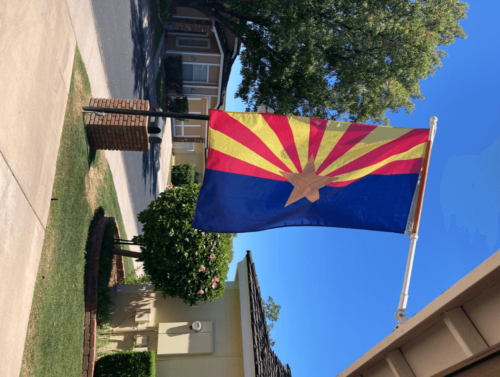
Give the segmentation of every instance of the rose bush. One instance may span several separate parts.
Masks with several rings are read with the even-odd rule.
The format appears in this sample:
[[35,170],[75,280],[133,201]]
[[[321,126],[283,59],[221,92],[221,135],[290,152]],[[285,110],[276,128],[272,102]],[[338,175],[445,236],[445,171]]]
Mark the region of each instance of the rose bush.
[[138,219],[143,225],[143,235],[134,237],[133,241],[138,244],[142,244],[142,256],[139,260],[144,261],[144,271],[151,277],[151,281],[157,291],[161,291],[163,296],[178,297],[191,306],[197,306],[197,302],[207,302],[215,300],[223,295],[228,271],[228,265],[232,258],[232,234],[206,232],[191,228],[200,187],[198,183],[175,187],[166,190],[143,211],[138,215]]

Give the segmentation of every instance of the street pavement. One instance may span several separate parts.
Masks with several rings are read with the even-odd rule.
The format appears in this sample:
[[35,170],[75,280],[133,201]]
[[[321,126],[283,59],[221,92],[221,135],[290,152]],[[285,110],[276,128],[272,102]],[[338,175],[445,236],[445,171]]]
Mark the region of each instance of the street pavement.
[[[70,83],[75,49],[77,42],[86,67],[94,97],[147,98],[153,101],[154,87],[146,83],[155,80],[145,72],[149,62],[140,60],[140,48],[147,50],[148,37],[144,32],[144,16],[145,2],[113,1],[115,5],[128,4],[128,17],[125,13],[122,21],[128,19],[128,34],[133,43],[120,59],[129,59],[129,78],[123,77],[123,84],[131,85],[131,89],[120,88],[105,75],[111,71],[104,65],[101,48],[106,44],[98,38],[104,34],[99,28],[99,37],[94,20],[92,0],[19,0],[1,2],[0,13],[0,151],[0,318],[3,340],[0,344],[0,377],[19,377],[20,368],[33,293],[48,216],[57,157]],[[145,207],[158,192],[158,171],[161,178],[168,174],[169,153],[171,153],[170,129],[166,131],[162,156],[156,150],[149,154],[135,153],[105,152],[110,164],[127,233],[130,237],[138,233],[139,229],[136,219],[137,212]],[[163,164],[159,172],[158,161]],[[108,37],[120,39],[118,35]],[[142,37],[140,32],[142,21]]]

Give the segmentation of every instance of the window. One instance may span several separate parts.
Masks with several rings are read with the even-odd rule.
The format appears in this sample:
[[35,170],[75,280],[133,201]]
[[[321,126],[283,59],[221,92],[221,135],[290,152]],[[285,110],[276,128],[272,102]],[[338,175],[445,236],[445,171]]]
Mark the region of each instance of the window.
[[[174,137],[181,137],[198,138],[202,137],[201,132],[201,125],[184,124],[186,123],[177,119],[175,119],[174,130]],[[188,112],[191,114],[200,114],[200,112]]]
[[209,49],[210,47],[210,40],[206,38],[201,38],[181,37],[177,37],[176,40],[176,47],[189,47],[196,48]]
[[174,140],[173,145],[173,153],[176,154],[194,154],[195,152],[195,143],[193,142],[175,142]]
[[208,65],[200,64],[195,64],[183,63],[182,67],[183,67],[183,81],[202,82],[208,82]]

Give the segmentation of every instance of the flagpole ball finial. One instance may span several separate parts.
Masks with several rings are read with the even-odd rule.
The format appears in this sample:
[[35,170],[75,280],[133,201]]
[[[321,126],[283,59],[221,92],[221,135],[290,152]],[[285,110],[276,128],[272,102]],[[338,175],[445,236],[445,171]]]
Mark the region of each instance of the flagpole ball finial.
[[435,116],[434,116],[430,118],[430,140],[433,141],[434,139],[435,134],[437,129],[437,124],[438,118]]

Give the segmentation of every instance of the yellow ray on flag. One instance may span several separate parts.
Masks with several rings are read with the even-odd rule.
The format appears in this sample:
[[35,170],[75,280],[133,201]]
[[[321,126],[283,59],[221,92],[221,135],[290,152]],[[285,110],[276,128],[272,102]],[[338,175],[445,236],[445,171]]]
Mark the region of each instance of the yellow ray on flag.
[[370,133],[349,150],[349,152],[344,154],[322,171],[321,175],[326,175],[366,154],[398,138],[411,131],[411,129],[382,127],[378,127]]
[[246,127],[265,143],[266,145],[273,153],[277,157],[293,172],[298,172],[292,161],[284,149],[279,139],[275,133],[260,114],[230,112],[228,114]]
[[316,158],[315,162],[315,166],[316,170],[317,170],[338,142],[351,123],[349,122],[328,121],[327,126],[320,145]]
[[224,134],[216,130],[212,129],[210,131],[210,147],[213,149],[233,157],[240,160],[281,176],[280,170],[282,170],[250,149]]
[[309,139],[310,127],[309,118],[293,116],[288,117],[289,124],[291,128],[294,140],[297,150],[300,162],[302,168],[303,170],[308,161]]
[[349,181],[358,179],[364,177],[391,162],[398,161],[415,159],[416,158],[421,158],[424,153],[425,153],[426,145],[425,143],[418,145],[409,150],[392,156],[373,165],[354,171],[336,176],[337,180],[336,182]]

